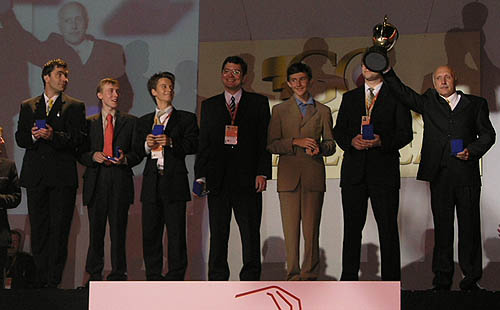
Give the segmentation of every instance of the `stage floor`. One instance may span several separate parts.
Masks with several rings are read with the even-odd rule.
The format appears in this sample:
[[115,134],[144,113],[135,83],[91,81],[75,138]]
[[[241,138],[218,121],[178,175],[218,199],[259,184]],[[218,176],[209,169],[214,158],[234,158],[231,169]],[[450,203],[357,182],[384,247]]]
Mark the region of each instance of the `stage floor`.
[[[479,310],[500,309],[500,292],[496,292],[484,291],[467,293],[459,291],[440,292],[420,291],[407,291],[403,290],[401,294],[401,310],[408,310]],[[83,289],[69,290],[44,289],[42,290],[22,290],[18,291],[10,290],[0,290],[0,310],[87,310],[88,308],[88,290]],[[304,309],[307,310],[315,310],[313,309]]]

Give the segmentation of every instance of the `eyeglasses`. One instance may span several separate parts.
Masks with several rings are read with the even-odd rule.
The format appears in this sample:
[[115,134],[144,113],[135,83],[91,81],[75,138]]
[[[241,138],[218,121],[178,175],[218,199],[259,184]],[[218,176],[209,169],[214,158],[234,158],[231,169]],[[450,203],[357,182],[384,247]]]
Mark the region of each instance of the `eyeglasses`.
[[223,74],[226,75],[230,74],[230,73],[236,76],[242,75],[241,74],[241,70],[235,69],[223,69]]

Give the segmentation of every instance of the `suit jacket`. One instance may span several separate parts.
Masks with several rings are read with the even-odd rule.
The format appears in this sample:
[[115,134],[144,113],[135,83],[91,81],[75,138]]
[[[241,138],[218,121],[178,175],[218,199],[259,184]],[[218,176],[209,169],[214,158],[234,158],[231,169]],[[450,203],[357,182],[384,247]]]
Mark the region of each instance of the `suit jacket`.
[[[332,128],[332,117],[330,108],[317,102],[307,108],[306,114],[303,118],[294,96],[289,99],[273,107],[272,117],[269,126],[267,148],[271,153],[279,154],[277,188],[278,192],[285,191],[294,191],[300,181],[302,186],[309,191],[326,192],[326,176],[323,156],[329,156],[335,153],[335,143],[333,139]],[[320,144],[320,154],[313,156],[308,156],[303,148],[291,145],[293,138],[313,138]]]
[[[164,162],[164,175],[160,177],[166,178],[168,186],[162,190],[169,201],[189,201],[191,197],[188,178],[188,171],[186,167],[185,160],[186,155],[195,154],[198,146],[198,129],[196,115],[190,112],[174,109],[164,130],[165,134],[172,139],[172,147],[167,146],[163,148]],[[141,201],[155,203],[157,195],[157,182],[158,176],[157,159],[152,159],[150,154],[145,154],[145,146],[146,136],[151,133],[154,122],[155,112],[142,116],[139,120],[139,130],[137,147],[137,151],[143,159],[145,155],[147,159],[144,169],[141,196]]]
[[[85,109],[84,103],[61,92],[47,117],[44,95],[42,95],[26,100],[21,105],[17,130],[15,136],[18,146],[26,149],[21,170],[20,179],[21,186],[29,188],[42,184],[53,186],[70,186],[77,187],[78,183],[76,167],[76,157],[77,149],[83,144],[86,134]],[[44,119],[54,130],[52,140],[48,141],[40,139],[33,143],[31,129],[37,119]]]
[[[114,181],[118,186],[118,190],[124,197],[129,204],[132,204],[134,200],[134,189],[132,168],[140,162],[142,158],[135,152],[134,143],[136,140],[136,129],[137,117],[116,111],[113,139],[113,149],[119,147],[122,151],[126,159],[125,164],[104,168],[107,169],[114,168],[116,177]],[[87,205],[91,202],[97,186],[102,186],[97,183],[98,176],[104,165],[93,161],[93,154],[96,152],[102,152],[104,145],[104,134],[102,118],[102,113],[91,116],[87,119],[88,137],[85,149],[79,159],[80,163],[87,167],[83,176],[84,181],[83,188],[83,204]]]
[[384,84],[380,90],[371,113],[371,123],[374,127],[374,133],[380,135],[381,146],[372,148],[368,150],[357,150],[350,144],[353,138],[360,133],[362,116],[366,115],[365,100],[365,86],[346,92],[343,96],[334,131],[335,139],[344,152],[341,170],[341,177],[340,186],[358,184],[364,181],[370,184],[378,184],[400,188],[400,179],[399,150],[410,142],[413,138],[411,113],[408,108],[398,103],[399,98],[390,93],[388,86]]
[[[423,117],[424,127],[423,143],[421,151],[421,160],[418,171],[417,180],[433,181],[442,167],[448,167],[453,174],[454,184],[472,186],[480,185],[479,159],[485,154],[494,143],[496,134],[489,118],[488,104],[484,98],[465,94],[459,91],[461,98],[457,106],[452,111],[446,101],[439,95],[435,89],[429,89],[422,96],[403,84],[391,69],[388,73],[384,74],[384,79],[388,86],[400,96],[403,103],[416,112],[420,113]],[[451,151],[450,139],[462,139],[464,147],[470,151],[469,160],[464,161],[450,155]]]
[[14,208],[18,206],[21,200],[21,190],[19,186],[19,181],[16,167],[14,162],[5,158],[0,158],[0,247],[7,247],[10,243],[10,229],[8,221],[8,217],[6,209]]
[[217,193],[228,186],[237,191],[249,193],[256,193],[255,184],[256,176],[261,175],[271,179],[271,155],[266,149],[267,129],[270,117],[269,104],[267,97],[254,93],[243,91],[238,107],[234,125],[238,127],[238,143],[234,146],[224,144],[225,132],[225,125],[231,125],[231,118],[226,106],[226,101],[223,93],[212,97],[202,102],[200,127],[199,148],[195,164],[195,172],[196,178],[206,177],[207,189],[212,193]]

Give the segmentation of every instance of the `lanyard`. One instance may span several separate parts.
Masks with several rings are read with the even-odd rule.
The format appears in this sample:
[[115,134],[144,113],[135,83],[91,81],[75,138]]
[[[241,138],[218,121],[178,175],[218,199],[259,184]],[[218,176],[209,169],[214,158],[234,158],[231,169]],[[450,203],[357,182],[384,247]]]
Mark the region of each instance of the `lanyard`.
[[375,102],[377,99],[380,92],[380,90],[375,97],[374,97],[372,102],[370,103],[367,102],[369,101],[365,99],[365,108],[366,114],[369,118],[371,115],[371,113],[373,109]]
[[166,117],[163,122],[160,121],[160,117],[159,119],[155,114],[155,119],[154,123],[156,123],[153,125],[163,125],[165,128],[165,125],[168,121],[172,114],[173,110],[166,116]]

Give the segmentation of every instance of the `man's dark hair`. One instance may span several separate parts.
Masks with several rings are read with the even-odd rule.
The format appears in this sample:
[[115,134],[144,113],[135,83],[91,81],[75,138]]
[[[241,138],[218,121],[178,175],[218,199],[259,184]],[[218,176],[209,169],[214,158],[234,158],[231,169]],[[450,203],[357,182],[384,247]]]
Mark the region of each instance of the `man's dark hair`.
[[148,91],[154,102],[156,105],[156,101],[155,96],[152,95],[152,91],[153,89],[157,90],[156,89],[158,82],[161,78],[165,78],[169,79],[172,83],[172,87],[175,87],[175,76],[173,73],[167,72],[158,72],[151,76],[148,81],[147,84]]
[[227,63],[231,63],[236,64],[241,66],[242,72],[242,77],[246,75],[248,66],[246,62],[239,56],[228,56],[224,61],[222,65],[221,72],[223,71],[225,66]]
[[310,81],[312,78],[312,71],[310,67],[307,64],[300,62],[299,63],[295,63],[290,65],[287,70],[287,81],[289,81],[290,76],[297,73],[306,73]]
[[56,68],[63,68],[67,69],[68,67],[67,63],[63,60],[59,58],[48,61],[46,64],[44,64],[41,75],[44,86],[45,88],[45,83],[44,76],[49,75],[50,75],[52,71]]

